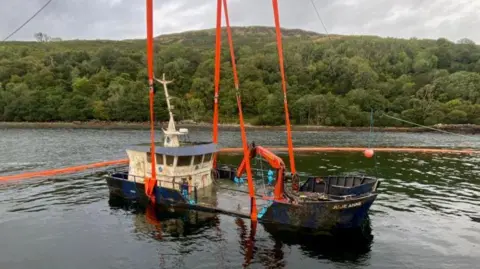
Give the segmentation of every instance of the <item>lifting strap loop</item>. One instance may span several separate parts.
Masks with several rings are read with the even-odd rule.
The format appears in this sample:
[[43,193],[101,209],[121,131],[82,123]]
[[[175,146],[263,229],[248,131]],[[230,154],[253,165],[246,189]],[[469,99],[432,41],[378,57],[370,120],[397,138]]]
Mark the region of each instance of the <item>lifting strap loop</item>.
[[286,126],[287,130],[287,138],[288,148],[290,163],[290,167],[292,174],[296,174],[296,170],[293,149],[292,137],[291,132],[290,118],[288,109],[287,96],[286,81],[284,67],[284,62],[282,41],[279,16],[278,1],[276,0],[272,0],[272,3],[274,12],[274,16],[276,31],[277,47],[279,60],[279,64],[282,82],[282,86],[284,99],[285,121]]
[[232,70],[234,77],[234,87],[235,85],[237,103],[239,115],[240,126],[242,143],[248,183],[249,190],[249,194],[251,199],[251,219],[255,221],[257,220],[257,214],[258,216],[256,205],[255,190],[254,185],[249,156],[250,152],[249,151],[245,128],[242,108],[241,95],[239,89],[239,83],[236,66],[235,56],[231,31],[228,13],[227,1],[223,0],[224,9],[224,13],[226,22],[229,47],[232,65]]
[[153,0],[146,0],[147,36],[147,69],[148,73],[149,93],[150,116],[151,138],[151,147],[150,151],[151,159],[151,178],[147,178],[143,181],[145,181],[145,193],[154,204],[155,202],[154,188],[156,184],[156,159],[155,148],[154,119],[154,101],[153,70]]
[[[218,100],[219,94],[220,72],[220,68],[221,62],[220,60],[221,56],[220,51],[221,53],[221,23],[222,19],[221,15],[222,9],[222,0],[217,0],[216,26],[216,35],[215,56],[214,79],[214,104],[213,127],[213,143],[218,144],[218,127],[219,115]],[[216,168],[217,160],[217,154],[213,154],[213,167]]]

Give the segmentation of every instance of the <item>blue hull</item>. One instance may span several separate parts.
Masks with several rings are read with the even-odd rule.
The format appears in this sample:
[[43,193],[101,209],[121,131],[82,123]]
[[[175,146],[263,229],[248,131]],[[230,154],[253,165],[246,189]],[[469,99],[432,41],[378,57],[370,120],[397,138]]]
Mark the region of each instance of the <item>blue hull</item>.
[[262,219],[269,222],[311,229],[353,229],[361,227],[368,215],[368,211],[376,198],[376,194],[372,194],[365,197],[343,201],[329,201],[308,203],[297,205],[278,203],[274,202],[266,209]]
[[[114,178],[108,178],[107,183],[111,193],[122,198],[130,200],[136,200],[144,204],[148,203],[148,198],[145,194],[144,184],[136,183],[131,181]],[[168,206],[178,204],[188,204],[188,200],[184,197],[182,195],[179,191],[167,188],[159,187],[155,187],[154,190],[157,205],[166,205]]]
[[[376,194],[369,194],[362,197],[348,200],[308,202],[297,205],[281,203],[272,201],[262,208],[259,208],[258,218],[260,222],[285,225],[300,228],[304,228],[316,230],[345,229],[360,228],[367,217],[369,209],[377,196]],[[174,207],[191,209],[209,212],[215,212],[234,215],[248,218],[249,214],[242,214],[229,211],[216,207],[197,204],[193,197],[184,197],[179,191],[167,188],[159,187],[155,187],[154,191],[157,205],[162,206]],[[148,199],[144,191],[144,185],[113,176],[106,179],[111,194],[130,200],[136,200],[143,204],[148,204]]]

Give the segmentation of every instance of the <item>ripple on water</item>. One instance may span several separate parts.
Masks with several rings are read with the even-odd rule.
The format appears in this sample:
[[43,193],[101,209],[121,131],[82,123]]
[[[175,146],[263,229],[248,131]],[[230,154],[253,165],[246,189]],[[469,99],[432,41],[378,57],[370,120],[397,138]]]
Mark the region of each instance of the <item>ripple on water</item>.
[[5,175],[9,174],[13,174],[13,172],[18,172],[27,170],[31,170],[42,167],[43,166],[47,164],[47,162],[3,162],[5,163],[0,163],[0,174],[5,174]]
[[[321,175],[328,174],[368,173],[381,178],[380,193],[371,210],[371,227],[374,238],[361,244],[351,238],[347,240],[312,237],[273,231],[265,225],[258,225],[252,259],[252,268],[435,268],[474,268],[478,264],[480,233],[480,172],[478,155],[417,154],[376,152],[376,158],[367,159],[360,153],[343,153],[300,154],[296,156],[297,169],[302,172]],[[1,240],[10,244],[0,252],[0,267],[11,268],[18,266],[22,268],[109,268],[239,268],[245,261],[249,248],[248,241],[250,229],[248,221],[240,222],[235,218],[219,215],[198,217],[192,216],[171,216],[165,212],[157,214],[158,222],[149,223],[146,212],[110,204],[106,183],[96,174],[78,174],[47,179],[5,183],[0,183]],[[124,146],[149,140],[149,132],[142,130],[86,130],[30,132],[1,131],[0,152],[16,152],[15,156],[0,156],[0,173],[61,167],[98,160],[120,159],[125,157]],[[364,146],[367,133],[332,133],[296,132],[294,145],[339,145]],[[384,139],[378,144],[390,146],[451,146],[462,141],[448,137],[423,134],[385,134],[378,137]],[[260,132],[249,132],[249,140],[264,145],[284,145],[285,133],[276,131]],[[236,131],[224,131],[220,141],[223,146],[239,146],[241,139]],[[211,138],[210,132],[203,132],[195,137],[204,140]],[[228,159],[230,163],[239,163],[241,155]],[[18,149],[10,146],[20,139],[22,144]]]
[[71,207],[81,204],[87,204],[104,199],[107,192],[104,180],[98,176],[92,175],[85,176],[79,175],[74,176],[64,176],[56,178],[44,179],[39,180],[31,179],[37,183],[29,182],[19,182],[11,185],[7,184],[3,185],[5,188],[0,187],[4,195],[0,202],[8,202],[12,205],[8,212],[37,212],[54,208],[58,208],[57,205],[61,205],[63,210],[67,210]]

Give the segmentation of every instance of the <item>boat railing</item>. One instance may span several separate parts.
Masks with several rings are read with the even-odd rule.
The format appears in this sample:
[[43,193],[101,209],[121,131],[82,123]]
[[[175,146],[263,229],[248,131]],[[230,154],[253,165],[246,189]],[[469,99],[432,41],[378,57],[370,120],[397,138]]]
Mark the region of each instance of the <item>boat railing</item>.
[[[147,176],[142,176],[131,174],[127,172],[118,172],[110,175],[111,178],[121,180],[128,181],[128,177],[132,177],[135,183],[139,180],[137,179],[142,179],[142,182],[146,177]],[[157,181],[160,182],[162,188],[166,186],[164,185],[171,184],[174,189],[176,185],[181,186],[186,185],[189,187],[194,187],[192,188],[198,187],[198,185],[188,184],[188,179],[185,185],[180,179],[177,183],[175,180],[169,181],[165,180],[161,180],[157,178]],[[162,175],[163,177],[172,178],[186,178],[184,177],[172,176],[168,175]]]
[[117,166],[109,168],[105,170],[106,173],[112,175],[110,174],[125,172],[128,170],[128,165],[120,165],[122,166]]
[[[362,175],[343,175],[341,176],[319,176],[309,177],[305,183],[301,186],[301,192],[308,193],[319,193],[333,199],[351,199],[353,198],[372,194],[376,190],[376,186],[378,186],[378,178]],[[317,180],[321,180],[318,183]],[[319,187],[317,190],[317,184]]]

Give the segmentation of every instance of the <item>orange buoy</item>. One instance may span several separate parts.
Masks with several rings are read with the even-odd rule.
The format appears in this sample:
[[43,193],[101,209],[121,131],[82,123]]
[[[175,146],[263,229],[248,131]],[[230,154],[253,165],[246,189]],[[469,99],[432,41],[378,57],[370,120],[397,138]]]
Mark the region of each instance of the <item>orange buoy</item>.
[[374,150],[372,149],[367,149],[364,151],[364,155],[366,158],[370,158],[373,157],[374,153]]

